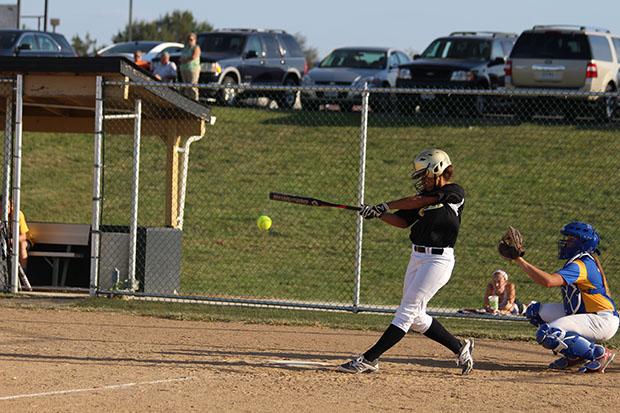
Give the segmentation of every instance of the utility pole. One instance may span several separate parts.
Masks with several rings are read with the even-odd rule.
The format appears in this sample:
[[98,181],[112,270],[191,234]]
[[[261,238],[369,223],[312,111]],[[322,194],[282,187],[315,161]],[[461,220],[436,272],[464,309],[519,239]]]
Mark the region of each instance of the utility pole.
[[47,32],[48,18],[48,0],[45,0],[44,7],[44,23],[43,28],[44,26],[44,32]]
[[132,16],[133,0],[129,0],[129,15],[128,34],[128,41],[131,41],[132,39]]
[[20,24],[21,6],[21,0],[17,0],[17,10],[16,29],[20,30]]

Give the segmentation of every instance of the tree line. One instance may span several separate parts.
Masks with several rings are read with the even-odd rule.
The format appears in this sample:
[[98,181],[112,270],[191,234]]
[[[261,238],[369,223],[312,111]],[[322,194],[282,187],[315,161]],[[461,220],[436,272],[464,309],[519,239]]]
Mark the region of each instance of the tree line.
[[[212,31],[213,27],[208,21],[197,21],[192,12],[187,10],[183,11],[179,10],[175,10],[165,14],[152,21],[142,20],[135,21],[131,26],[132,41],[147,40],[157,40],[184,43],[188,33],[192,32],[199,33]],[[106,45],[100,44],[87,32],[83,38],[77,34],[72,37],[71,42],[74,49],[78,55],[83,56],[92,55],[98,50]],[[306,37],[300,33],[296,33],[295,35],[305,55],[307,63],[310,65],[314,64],[319,58],[317,49],[308,45]],[[116,43],[129,41],[129,23],[123,29],[117,32],[111,39],[112,43]]]

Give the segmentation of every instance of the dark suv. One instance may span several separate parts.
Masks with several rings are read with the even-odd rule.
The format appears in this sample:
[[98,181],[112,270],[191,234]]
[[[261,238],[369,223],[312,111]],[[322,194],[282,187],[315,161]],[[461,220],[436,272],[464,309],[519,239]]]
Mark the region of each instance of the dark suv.
[[55,33],[29,30],[0,30],[0,56],[30,56],[53,57],[75,57],[76,53],[63,35]]
[[[505,81],[504,66],[518,35],[511,33],[489,32],[453,32],[449,36],[436,39],[427,47],[421,55],[415,55],[413,62],[399,66],[399,73],[396,86],[400,88],[454,88],[493,89],[503,86]],[[421,94],[417,95],[399,94],[400,105],[406,110],[414,109],[419,105],[424,106],[438,103],[448,97],[434,94]],[[470,101],[468,109],[480,114],[485,112],[487,100],[483,95],[475,96],[469,95],[463,98]],[[453,96],[450,101],[458,101]]]
[[[300,46],[293,36],[281,30],[235,29],[220,29],[216,31],[198,34],[197,42],[201,49],[201,66],[200,83],[216,83],[229,86],[244,85],[299,85],[301,80],[307,69],[305,58]],[[237,89],[231,87],[218,90],[217,93],[203,89],[201,93],[216,97],[219,103],[227,105],[234,105],[239,97]],[[295,103],[297,92],[273,92],[266,96],[276,100],[280,108],[291,108]]]

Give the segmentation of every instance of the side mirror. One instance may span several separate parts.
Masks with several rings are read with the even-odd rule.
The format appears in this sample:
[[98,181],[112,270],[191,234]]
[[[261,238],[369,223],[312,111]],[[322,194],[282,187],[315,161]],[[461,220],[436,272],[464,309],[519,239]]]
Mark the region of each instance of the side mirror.
[[17,49],[20,51],[25,50],[32,50],[32,45],[29,43],[23,43],[19,45]]
[[257,52],[254,50],[250,50],[246,53],[245,58],[248,59],[253,58],[257,58],[258,56]]
[[504,65],[506,63],[506,59],[503,57],[497,57],[488,64],[488,66]]
[[397,70],[399,68],[399,64],[393,64],[390,66],[390,70]]
[[416,60],[421,58],[421,55],[419,54],[414,54],[413,56],[413,60]]

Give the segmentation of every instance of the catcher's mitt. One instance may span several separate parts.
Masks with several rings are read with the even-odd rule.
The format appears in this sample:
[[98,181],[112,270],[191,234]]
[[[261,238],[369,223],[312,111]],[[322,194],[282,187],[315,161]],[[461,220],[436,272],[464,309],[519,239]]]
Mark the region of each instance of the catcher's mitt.
[[510,259],[515,259],[524,255],[525,251],[524,242],[523,237],[519,231],[519,230],[509,225],[508,229],[501,239],[498,244],[498,248],[499,254],[505,258]]

